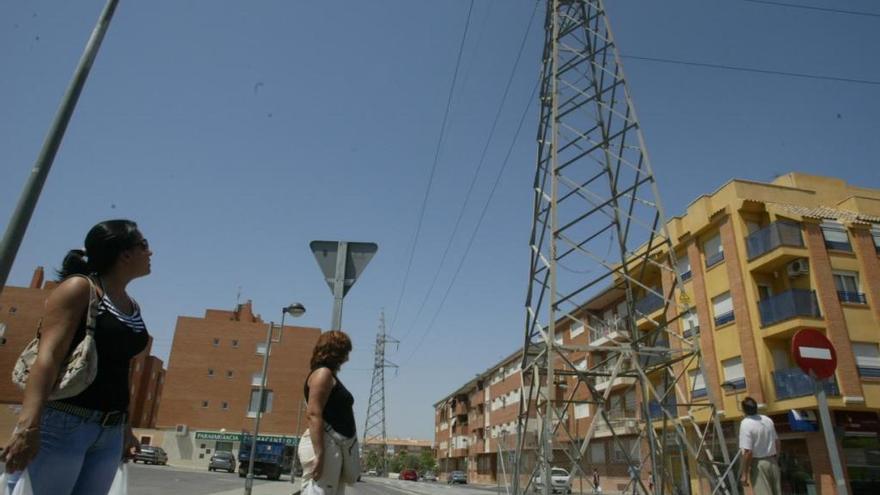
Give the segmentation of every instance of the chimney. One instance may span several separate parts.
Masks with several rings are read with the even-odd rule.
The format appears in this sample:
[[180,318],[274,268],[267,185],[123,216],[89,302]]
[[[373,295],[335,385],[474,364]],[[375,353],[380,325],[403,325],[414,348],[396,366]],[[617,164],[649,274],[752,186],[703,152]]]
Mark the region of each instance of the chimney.
[[38,289],[42,288],[44,280],[44,269],[42,266],[38,266],[34,271],[31,282],[29,288],[34,289]]

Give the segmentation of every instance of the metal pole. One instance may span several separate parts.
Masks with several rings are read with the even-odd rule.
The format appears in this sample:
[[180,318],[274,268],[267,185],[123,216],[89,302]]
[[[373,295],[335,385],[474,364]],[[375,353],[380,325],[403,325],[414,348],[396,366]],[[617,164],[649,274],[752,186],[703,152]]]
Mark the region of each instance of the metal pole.
[[[251,446],[247,476],[244,491],[245,495],[251,495],[252,491],[253,477],[253,468],[254,464],[257,438],[259,431],[262,413],[267,374],[272,338],[272,334],[274,323],[270,322],[268,326],[266,339],[265,343],[266,347],[263,361],[260,388],[256,413],[254,430],[251,442]],[[282,330],[283,328],[283,314],[282,316]]]
[[334,286],[334,303],[331,326],[330,330],[341,330],[342,313],[344,293],[346,263],[348,244],[346,241],[339,241],[337,253]]
[[833,430],[833,426],[829,411],[825,389],[823,385],[824,380],[813,379],[816,387],[817,403],[824,436],[827,448],[838,495],[847,495],[847,487],[838,450],[836,441]]
[[0,293],[6,284],[8,276],[41,192],[79,97],[116,8],[119,0],[108,0],[89,39],[46,137],[40,152],[28,178],[0,245]]

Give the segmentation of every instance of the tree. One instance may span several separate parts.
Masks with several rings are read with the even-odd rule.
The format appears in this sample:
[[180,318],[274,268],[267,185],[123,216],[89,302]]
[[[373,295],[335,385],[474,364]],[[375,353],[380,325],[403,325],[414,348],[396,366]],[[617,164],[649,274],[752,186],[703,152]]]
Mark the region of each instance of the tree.
[[423,450],[419,456],[419,463],[421,472],[436,471],[437,464],[432,451],[428,450]]

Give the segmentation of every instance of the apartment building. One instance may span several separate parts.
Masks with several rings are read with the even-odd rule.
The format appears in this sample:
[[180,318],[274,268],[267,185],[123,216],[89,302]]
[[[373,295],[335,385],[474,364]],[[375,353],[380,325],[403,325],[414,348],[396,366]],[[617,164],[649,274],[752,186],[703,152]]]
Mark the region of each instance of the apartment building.
[[[652,345],[674,347],[678,338],[698,340],[706,373],[705,377],[695,363],[680,362],[675,370],[685,377],[682,395],[670,396],[668,403],[643,405],[635,378],[595,378],[593,385],[601,392],[611,389],[608,414],[621,441],[611,441],[609,430],[597,427],[584,471],[599,470],[604,491],[618,491],[629,480],[624,461],[627,454],[646,448],[634,423],[659,414],[661,406],[697,423],[708,420],[706,409],[698,406],[712,395],[723,414],[722,428],[731,451],[735,453],[737,425],[742,416],[737,403],[748,394],[758,400],[763,413],[774,419],[782,442],[783,489],[788,494],[835,493],[826,444],[815,422],[816,402],[813,381],[794,365],[790,351],[792,335],[806,327],[822,331],[835,346],[839,363],[835,378],[826,385],[839,451],[844,461],[852,494],[874,492],[880,477],[880,419],[880,190],[858,187],[834,178],[791,173],[766,183],[734,179],[691,203],[684,215],[668,220],[682,283],[675,296],[691,308],[682,314],[648,291],[637,290],[633,315],[619,286],[613,285],[582,304],[577,322],[557,321],[557,343],[607,345],[632,339],[631,328],[648,331],[659,321],[668,321],[673,339],[665,338]],[[487,445],[474,446],[467,437],[477,437],[468,415],[499,396],[478,377],[435,405],[438,457],[443,467],[465,468],[478,480],[493,482],[499,469],[480,457],[486,458]],[[575,395],[580,401],[565,416],[570,431],[581,437],[596,412],[587,391]],[[682,468],[678,483],[698,494],[701,489],[686,453],[680,452],[665,461]],[[674,275],[648,268],[643,279],[646,286],[668,294],[673,289]],[[576,366],[592,371],[608,357],[607,352],[586,352]],[[503,424],[483,417],[483,429]],[[557,389],[573,384],[560,379]],[[488,453],[498,451],[490,444]]]
[[[45,301],[59,282],[46,280],[44,267],[36,267],[31,280],[27,287],[6,286],[0,296],[0,377],[6,377],[0,381],[0,432],[11,431],[20,409],[22,393],[10,380],[13,367],[22,350],[34,337],[39,324],[45,313]],[[164,374],[162,361],[151,354],[152,338],[147,348],[132,360],[129,379],[131,384],[130,411],[133,427],[147,427],[154,422],[157,404],[161,395],[162,378]],[[0,438],[7,438],[3,434]]]
[[[242,430],[252,431],[258,407],[263,359],[267,351],[265,340],[269,323],[253,312],[252,302],[248,301],[232,310],[207,309],[203,317],[178,317],[160,405],[155,424],[157,439],[174,461],[206,467],[212,451],[238,449]],[[303,384],[309,372],[311,355],[320,334],[320,329],[285,325],[283,329],[275,328],[270,353],[271,358],[266,379],[265,405],[260,428],[261,434],[293,445],[305,426]]]

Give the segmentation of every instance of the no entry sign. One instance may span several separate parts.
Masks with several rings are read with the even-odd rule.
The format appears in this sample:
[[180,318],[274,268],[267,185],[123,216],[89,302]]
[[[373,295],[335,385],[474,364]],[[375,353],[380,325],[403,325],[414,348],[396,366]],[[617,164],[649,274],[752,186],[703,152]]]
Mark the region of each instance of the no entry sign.
[[814,375],[817,379],[823,379],[831,377],[836,369],[837,361],[836,352],[832,344],[825,335],[815,329],[804,329],[795,334],[792,340],[792,355],[796,363],[805,373]]

